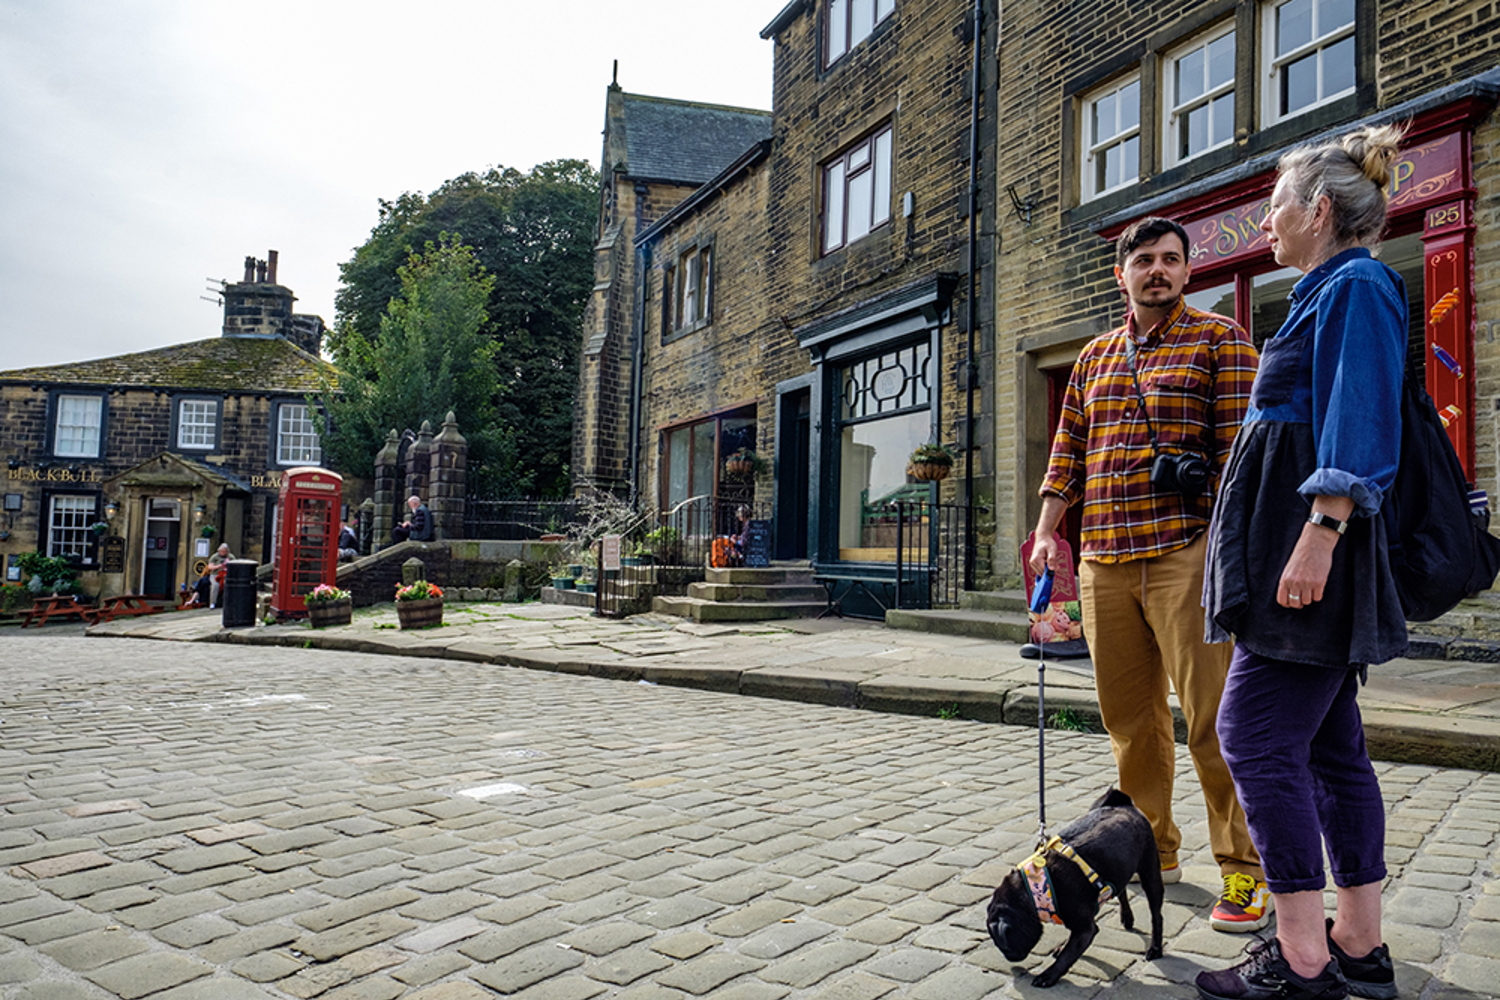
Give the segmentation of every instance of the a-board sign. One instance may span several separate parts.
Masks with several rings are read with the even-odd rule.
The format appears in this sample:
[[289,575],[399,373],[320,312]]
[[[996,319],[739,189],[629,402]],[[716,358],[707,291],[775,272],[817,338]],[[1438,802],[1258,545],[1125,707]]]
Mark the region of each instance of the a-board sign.
[[744,566],[764,568],[770,566],[771,534],[771,521],[763,519],[750,519],[746,525],[744,543]]
[[102,573],[123,573],[125,568],[125,541],[123,537],[112,535],[100,539],[99,548]]

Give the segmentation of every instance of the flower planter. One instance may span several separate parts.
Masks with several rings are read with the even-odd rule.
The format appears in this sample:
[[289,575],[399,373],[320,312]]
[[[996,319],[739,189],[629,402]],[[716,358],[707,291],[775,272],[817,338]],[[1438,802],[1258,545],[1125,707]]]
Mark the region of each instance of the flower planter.
[[726,461],[724,469],[727,477],[733,479],[744,479],[749,477],[753,470],[753,463],[747,459],[732,459]]
[[443,598],[423,598],[425,599],[396,601],[400,629],[405,630],[425,628],[442,624]]
[[318,601],[308,602],[306,606],[311,626],[315,629],[350,624],[352,620],[352,597],[338,600]]
[[927,462],[910,462],[906,470],[908,476],[918,481],[936,482],[947,478],[951,471],[951,466]]
[[581,593],[594,594],[596,590],[596,584],[593,582],[578,582],[576,585],[576,590]]
[[553,577],[551,580],[552,585],[555,590],[570,590],[574,589],[575,581],[573,577]]
[[570,564],[568,568],[571,576],[575,579],[581,578],[583,575],[583,564]]

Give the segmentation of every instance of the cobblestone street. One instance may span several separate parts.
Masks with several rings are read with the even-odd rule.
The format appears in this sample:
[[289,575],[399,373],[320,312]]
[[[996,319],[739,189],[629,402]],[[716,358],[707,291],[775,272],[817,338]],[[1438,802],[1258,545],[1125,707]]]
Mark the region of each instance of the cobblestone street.
[[[1000,725],[869,712],[451,660],[312,650],[47,636],[0,643],[0,996],[22,998],[473,1000],[505,994],[535,1000],[718,998],[729,1000],[1030,997],[1188,997],[1197,970],[1225,965],[1247,942],[1209,929],[1206,912],[1218,887],[1193,771],[1179,747],[1186,879],[1167,890],[1165,959],[1144,963],[1145,934],[1124,931],[1112,906],[1099,939],[1063,982],[1044,994],[997,952],[983,931],[983,904],[1006,869],[1029,853],[1037,828],[1036,731]],[[1390,807],[1386,928],[1404,996],[1430,999],[1500,995],[1500,774],[1377,763]],[[1047,810],[1054,829],[1083,810],[1114,778],[1106,737],[1049,731]],[[1063,934],[1051,927],[1027,967],[1034,971]]]

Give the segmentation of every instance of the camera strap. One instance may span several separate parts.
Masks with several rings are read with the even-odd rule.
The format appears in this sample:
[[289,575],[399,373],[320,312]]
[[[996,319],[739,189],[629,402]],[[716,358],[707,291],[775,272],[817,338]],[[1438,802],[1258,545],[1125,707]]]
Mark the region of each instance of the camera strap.
[[1138,376],[1136,365],[1137,348],[1134,340],[1127,331],[1124,335],[1126,347],[1126,357],[1130,370],[1136,394],[1140,404],[1142,416],[1145,420],[1149,438],[1151,442],[1153,453],[1159,455],[1161,451],[1156,433],[1148,411],[1146,400],[1143,394]]

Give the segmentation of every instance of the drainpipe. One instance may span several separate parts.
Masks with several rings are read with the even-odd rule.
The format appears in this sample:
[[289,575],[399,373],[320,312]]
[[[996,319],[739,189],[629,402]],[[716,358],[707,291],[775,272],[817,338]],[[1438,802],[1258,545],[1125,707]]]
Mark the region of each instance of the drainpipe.
[[641,430],[642,394],[645,317],[645,289],[650,276],[651,254],[649,246],[643,246],[635,249],[634,294],[630,399],[630,434],[628,475],[629,479],[629,503],[633,508],[639,497],[639,462],[641,447]]
[[982,0],[974,0],[972,15],[972,49],[971,114],[969,145],[968,259],[967,278],[967,345],[965,365],[966,386],[965,439],[968,453],[965,459],[965,550],[963,586],[965,590],[973,590],[976,570],[974,513],[975,401],[977,366],[975,358],[979,305],[977,290],[977,255],[979,200],[979,145],[982,18]]

